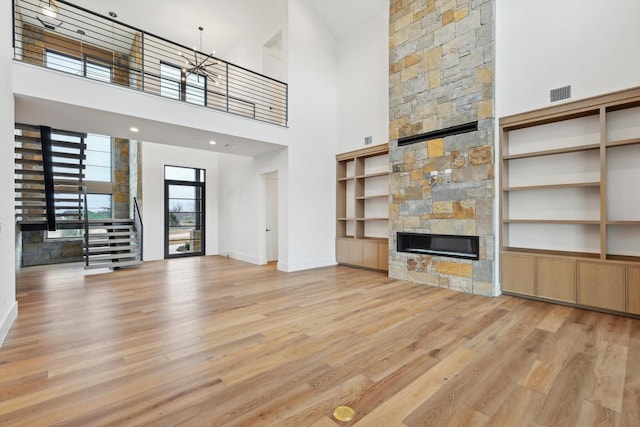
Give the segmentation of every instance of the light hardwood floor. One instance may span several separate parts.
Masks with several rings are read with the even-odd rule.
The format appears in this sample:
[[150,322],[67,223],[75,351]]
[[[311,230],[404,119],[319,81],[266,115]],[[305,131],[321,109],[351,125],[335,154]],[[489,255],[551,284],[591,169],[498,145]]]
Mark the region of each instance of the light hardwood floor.
[[[394,280],[380,273],[339,266],[286,274],[270,266],[256,266],[220,257],[200,257],[146,263],[138,268],[85,277],[80,266],[23,269],[18,278],[19,316],[0,351],[0,426],[122,426],[137,425],[170,426],[367,426],[640,426],[640,321],[632,319],[511,297],[487,298]],[[333,409],[341,404],[355,408],[355,420],[343,424],[332,419]]]

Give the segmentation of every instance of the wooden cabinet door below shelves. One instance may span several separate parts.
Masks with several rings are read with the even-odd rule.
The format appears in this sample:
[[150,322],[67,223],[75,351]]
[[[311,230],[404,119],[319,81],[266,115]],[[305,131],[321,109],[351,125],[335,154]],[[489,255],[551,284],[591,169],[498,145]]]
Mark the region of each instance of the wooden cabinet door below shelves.
[[576,301],[576,262],[572,260],[545,258],[538,258],[536,262],[536,295],[540,297],[561,301],[575,303]]
[[627,267],[627,312],[640,315],[640,267]]
[[579,262],[578,271],[578,303],[584,305],[600,308],[624,312],[625,310],[625,265],[608,265],[601,263],[583,262]]
[[521,294],[534,295],[535,263],[535,257],[524,255],[508,254],[506,253],[502,255],[502,289],[508,291]]

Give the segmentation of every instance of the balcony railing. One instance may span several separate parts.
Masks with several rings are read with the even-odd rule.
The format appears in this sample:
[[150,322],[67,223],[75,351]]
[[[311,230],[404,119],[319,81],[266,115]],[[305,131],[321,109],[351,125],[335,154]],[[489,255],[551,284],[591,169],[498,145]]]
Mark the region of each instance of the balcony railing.
[[287,84],[220,59],[212,55],[184,46],[117,21],[112,17],[104,16],[61,0],[14,0],[14,58],[20,61],[118,85],[282,126],[287,126],[288,116],[288,89]]

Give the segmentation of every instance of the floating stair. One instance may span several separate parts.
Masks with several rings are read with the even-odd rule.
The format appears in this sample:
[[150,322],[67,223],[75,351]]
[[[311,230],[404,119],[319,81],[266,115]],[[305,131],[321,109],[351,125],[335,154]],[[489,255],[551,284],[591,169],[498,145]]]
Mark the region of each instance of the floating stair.
[[142,263],[139,238],[139,233],[135,230],[134,221],[130,219],[94,219],[89,221],[89,233],[88,244],[85,254],[86,258],[85,269],[102,268],[118,268],[138,265]]

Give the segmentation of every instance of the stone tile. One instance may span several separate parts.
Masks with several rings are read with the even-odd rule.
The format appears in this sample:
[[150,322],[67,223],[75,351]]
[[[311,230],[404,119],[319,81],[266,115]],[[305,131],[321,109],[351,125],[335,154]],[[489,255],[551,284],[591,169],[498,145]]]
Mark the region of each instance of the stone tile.
[[497,295],[495,289],[493,282],[488,282],[476,281],[474,280],[473,284],[473,288],[472,290],[473,294],[492,297]]
[[406,266],[389,265],[389,269],[388,274],[390,278],[398,279],[399,280],[409,280],[408,271],[406,267]]
[[440,139],[437,139],[428,141],[428,156],[430,159],[444,156],[444,141],[441,137]]
[[418,216],[406,216],[404,219],[404,227],[406,227],[415,228],[420,227],[420,217]]
[[449,277],[447,276],[440,275],[438,278],[438,286],[442,288],[449,288]]
[[449,219],[453,218],[453,202],[449,201],[444,201],[440,202],[433,202],[433,206],[432,211],[433,218],[444,219]]
[[492,99],[490,100],[480,101],[478,104],[478,118],[481,119],[485,119],[493,117],[493,101]]
[[442,14],[442,25],[445,26],[454,21],[454,11],[450,9],[449,9]]
[[483,260],[478,261],[473,261],[473,274],[472,276],[474,281],[487,282],[491,282],[493,279],[494,264],[493,261]]
[[425,72],[428,71],[438,70],[441,68],[442,56],[442,47],[436,47],[438,48],[431,49],[424,53],[423,58],[423,68]]
[[489,198],[487,199],[477,199],[475,202],[476,206],[477,232],[479,234],[494,234],[494,210],[495,198]]
[[469,9],[468,11],[468,6],[464,6],[460,8],[459,8],[454,11],[454,20],[457,21],[458,21],[464,18],[468,15]]
[[405,82],[408,80],[415,78],[421,70],[420,66],[421,65],[417,64],[412,66],[411,67],[405,68],[401,71],[401,82]]
[[408,271],[408,279],[416,283],[433,286],[438,287],[438,275],[431,273],[424,272]]
[[463,200],[461,201],[455,201],[452,203],[453,211],[453,217],[457,219],[472,219],[476,218],[476,210],[475,206],[476,200]]
[[473,289],[472,279],[463,277],[451,276],[449,278],[449,289],[455,290],[461,292],[472,293]]
[[390,63],[389,70],[389,74],[392,74],[400,72],[403,68],[404,66],[402,61],[398,61],[391,64]]
[[473,269],[471,263],[462,261],[463,262],[449,261],[443,260],[439,260],[434,263],[434,271],[444,275],[453,276],[466,277],[471,278]]

